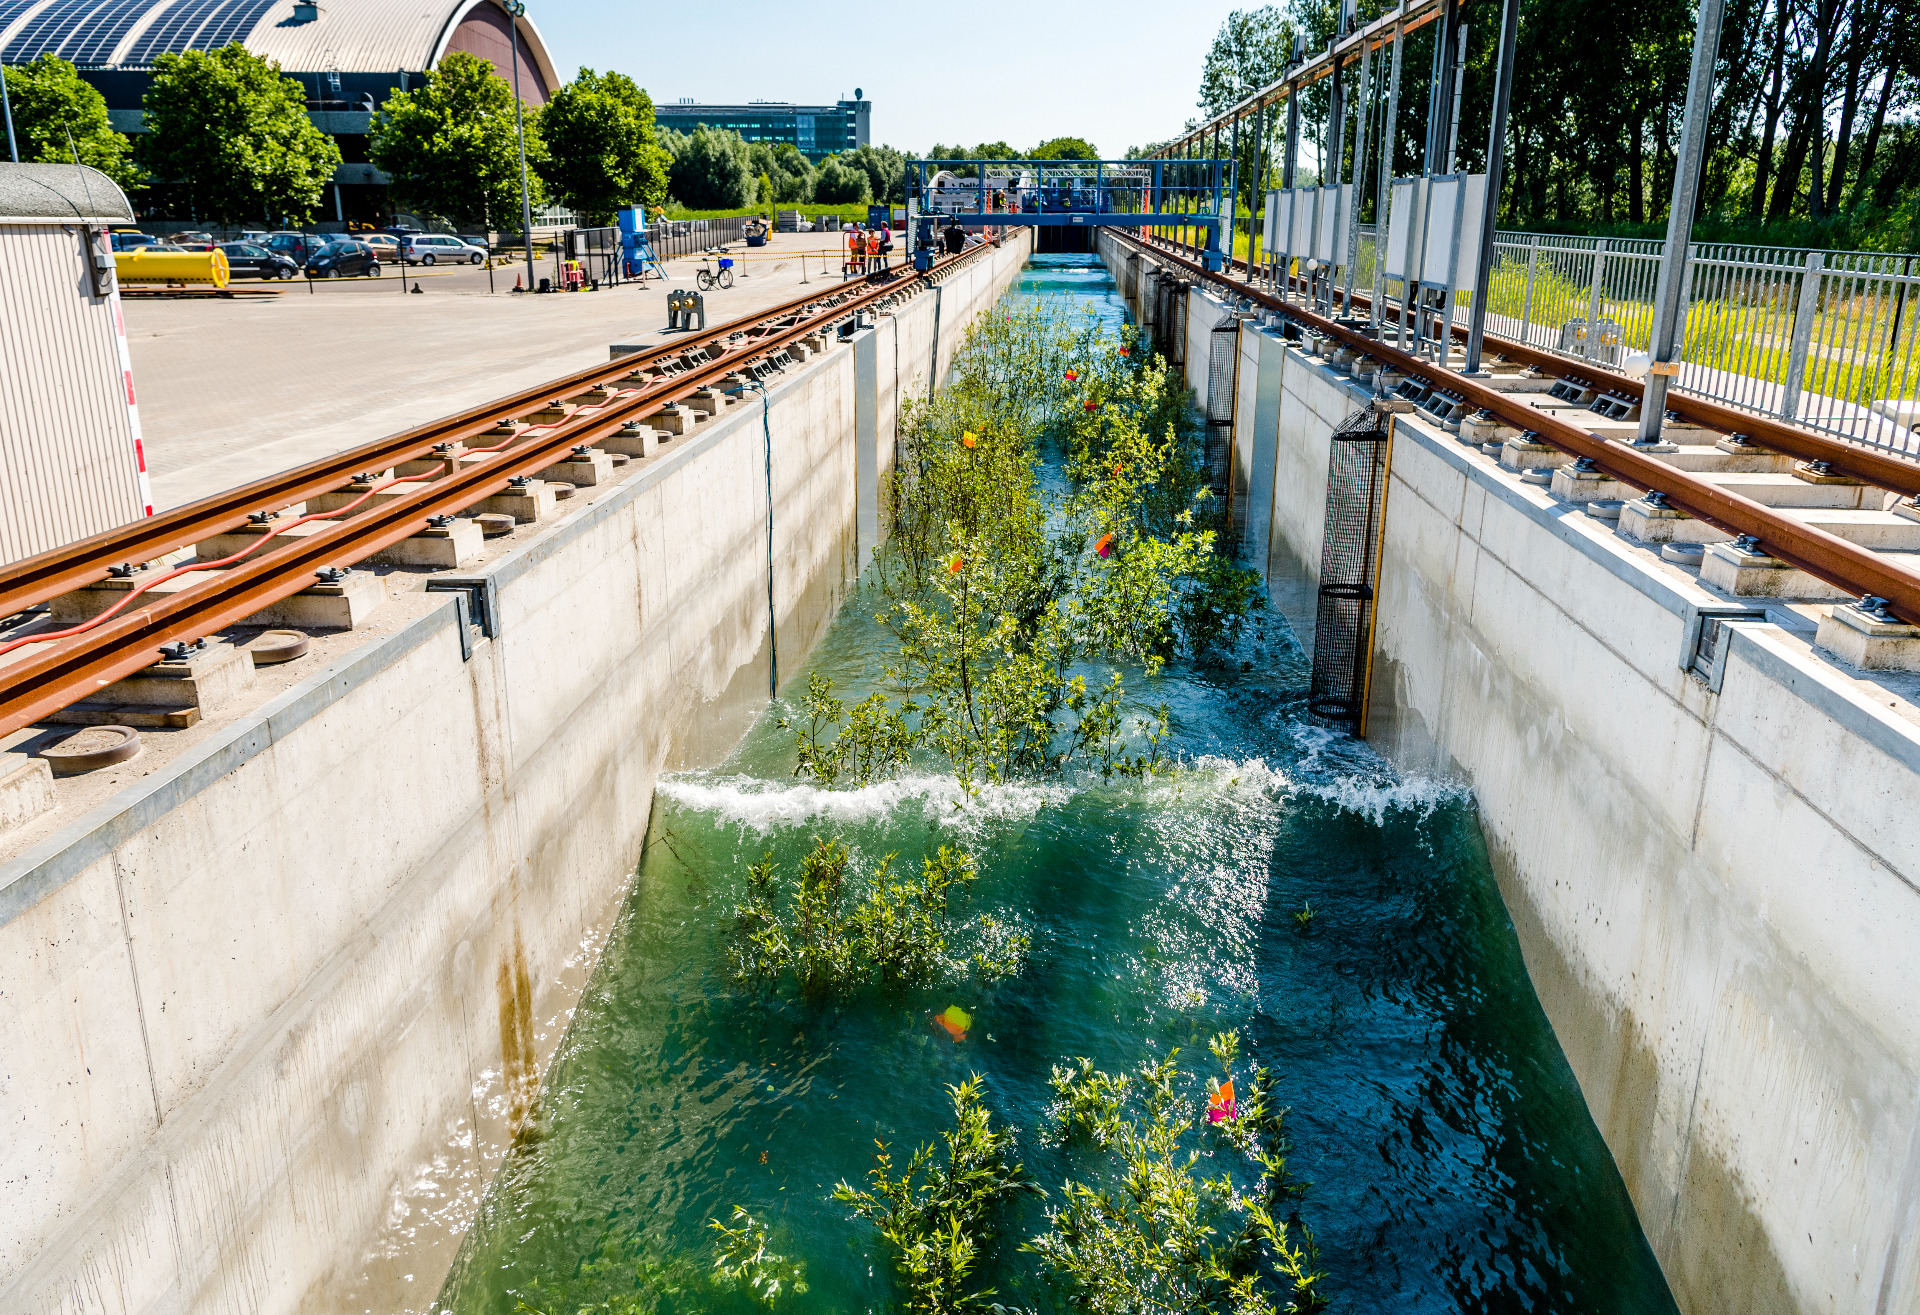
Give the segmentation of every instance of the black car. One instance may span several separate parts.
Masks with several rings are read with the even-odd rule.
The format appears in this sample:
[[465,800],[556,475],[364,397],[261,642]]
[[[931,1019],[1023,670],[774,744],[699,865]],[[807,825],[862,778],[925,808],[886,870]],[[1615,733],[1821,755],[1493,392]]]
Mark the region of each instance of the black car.
[[271,234],[264,242],[258,244],[295,262],[297,266],[304,266],[323,249],[337,239],[321,235],[287,231]]
[[377,254],[366,244],[353,241],[335,241],[309,258],[306,268],[306,275],[309,279],[360,276],[380,277],[381,269]]
[[269,250],[262,245],[247,242],[220,243],[220,250],[227,256],[231,278],[292,279],[300,268],[291,258]]

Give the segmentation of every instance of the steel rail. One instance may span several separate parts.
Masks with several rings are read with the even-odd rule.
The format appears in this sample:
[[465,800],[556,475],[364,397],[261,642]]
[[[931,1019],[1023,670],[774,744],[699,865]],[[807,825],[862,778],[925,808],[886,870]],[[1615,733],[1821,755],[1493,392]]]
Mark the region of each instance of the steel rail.
[[[1920,497],[1920,464],[1838,439],[1805,431],[1778,420],[1670,390],[1665,409],[1685,421],[1729,434],[1741,432],[1762,448],[1807,461],[1826,461],[1838,473],[1910,497]],[[1638,401],[1644,398],[1643,381],[1489,332],[1483,340],[1502,357],[1572,381],[1584,382]],[[1403,306],[1391,304],[1382,308],[1382,317],[1403,324]],[[1371,295],[1355,291],[1354,305],[1372,310]],[[1450,325],[1453,337],[1465,342],[1468,326]],[[1249,295],[1249,289],[1226,280],[1236,295]],[[1235,259],[1231,265],[1244,270],[1246,262]],[[1298,276],[1288,276],[1290,286],[1299,286]]]
[[1387,364],[1399,372],[1449,389],[1518,429],[1533,432],[1553,446],[1578,457],[1591,458],[1602,471],[1633,487],[1664,493],[1672,506],[1734,535],[1752,535],[1770,555],[1829,584],[1856,595],[1872,594],[1887,600],[1891,612],[1907,623],[1920,623],[1920,573],[1895,564],[1883,556],[1625,446],[1598,437],[1505,393],[1468,379],[1257,290],[1243,288],[1206,271],[1202,266],[1130,238],[1124,238],[1191,272],[1198,279],[1212,281]]
[[[559,462],[573,447],[610,437],[628,423],[643,419],[845,317],[818,315],[762,332],[750,349],[737,350],[594,408],[594,413],[508,448],[496,459],[452,472],[301,539],[292,539],[236,566],[207,572],[209,579],[136,607],[80,635],[38,649],[0,669],[0,735],[21,728],[154,663],[164,643],[210,635],[310,586],[319,570],[351,564],[422,530],[432,516],[457,513],[508,485],[514,476],[531,475]],[[985,246],[946,259],[925,275],[869,286],[834,307],[849,314],[932,283],[978,256]],[[790,304],[766,313],[757,324],[791,315]],[[530,392],[550,395],[552,386]]]
[[746,324],[759,327],[827,302],[843,306],[845,297],[865,295],[850,289],[793,298],[744,321],[734,321],[689,339],[655,346],[397,433],[192,502],[0,568],[0,618],[107,577],[111,565],[146,562],[245,523],[251,512],[279,510],[341,486],[359,472],[382,469],[428,454],[435,445],[475,437],[492,428],[500,418],[622,378],[653,363],[697,350],[739,351],[728,339]]

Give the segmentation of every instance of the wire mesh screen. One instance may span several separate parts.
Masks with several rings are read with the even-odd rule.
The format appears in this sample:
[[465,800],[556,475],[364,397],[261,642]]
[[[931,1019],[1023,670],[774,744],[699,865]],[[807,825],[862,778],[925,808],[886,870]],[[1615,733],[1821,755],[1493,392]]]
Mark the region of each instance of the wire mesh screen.
[[1309,708],[1313,715],[1342,724],[1355,733],[1364,733],[1374,608],[1391,448],[1388,415],[1369,407],[1347,418],[1332,435]]
[[1167,332],[1168,342],[1166,353],[1173,367],[1183,373],[1186,363],[1189,297],[1188,293],[1190,285],[1186,281],[1174,280],[1170,283],[1168,298]]
[[[1228,481],[1232,477],[1231,450],[1236,408],[1239,320],[1230,312],[1215,325],[1210,334],[1208,381],[1206,396],[1205,456],[1212,493],[1217,497],[1227,497]],[[1243,513],[1242,499],[1235,502],[1235,511]]]

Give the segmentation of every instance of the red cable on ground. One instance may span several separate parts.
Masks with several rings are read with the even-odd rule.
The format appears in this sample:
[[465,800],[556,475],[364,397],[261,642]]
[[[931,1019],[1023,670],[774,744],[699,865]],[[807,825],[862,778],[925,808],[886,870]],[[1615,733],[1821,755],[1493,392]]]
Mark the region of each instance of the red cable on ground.
[[105,622],[139,596],[165,582],[183,575],[226,567],[249,555],[271,539],[296,526],[317,519],[337,519],[344,513],[350,512],[378,492],[397,483],[417,481],[421,476],[395,477],[371,486],[366,493],[345,506],[326,513],[311,513],[295,519],[261,536],[259,541],[228,557],[214,561],[183,566],[162,574],[136,588],[107,610],[83,623],[65,630],[28,636],[0,645],[0,656],[20,647],[62,640],[87,631]]
[[[395,476],[372,486],[360,497],[343,507],[324,513],[310,513],[277,527],[243,550],[226,558],[179,567],[145,582],[107,610],[79,625],[60,631],[30,635],[0,645],[0,656],[21,647],[57,641],[83,633],[109,620],[139,596],[168,581],[183,575],[226,567],[251,554],[273,538],[301,524],[318,519],[337,519],[356,508],[379,491],[401,482],[416,482],[430,475]],[[531,426],[492,446],[467,448],[467,452],[497,452],[528,434],[550,431],[554,426]],[[597,411],[641,390],[621,390],[598,407],[579,407],[579,413]],[[442,463],[443,468],[450,469],[454,463],[452,457]]]

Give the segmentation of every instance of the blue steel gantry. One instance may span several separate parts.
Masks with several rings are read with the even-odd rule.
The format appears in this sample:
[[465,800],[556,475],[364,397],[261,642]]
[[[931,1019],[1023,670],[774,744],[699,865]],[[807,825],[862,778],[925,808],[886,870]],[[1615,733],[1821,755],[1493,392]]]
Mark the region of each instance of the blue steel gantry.
[[1237,183],[1237,161],[1223,158],[1151,160],[906,160],[904,171],[908,251],[915,252],[922,217],[970,228],[1013,226],[1097,226],[1143,228],[1201,228],[1207,232],[1203,258],[1207,269],[1218,272],[1224,259],[1220,236]]

